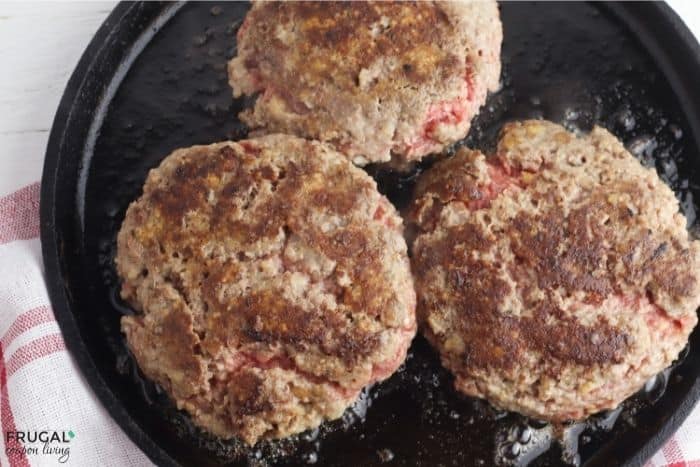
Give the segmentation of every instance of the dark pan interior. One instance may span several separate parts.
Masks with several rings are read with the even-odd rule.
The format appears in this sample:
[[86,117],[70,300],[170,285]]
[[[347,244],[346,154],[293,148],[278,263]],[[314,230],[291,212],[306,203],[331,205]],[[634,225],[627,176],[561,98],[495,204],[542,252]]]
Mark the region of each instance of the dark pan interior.
[[[113,262],[116,235],[128,204],[138,196],[148,171],[174,148],[246,136],[246,130],[234,117],[246,102],[232,99],[226,76],[226,60],[235,55],[235,33],[248,7],[242,3],[169,5],[151,4],[120,4],[96,36],[71,79],[57,114],[48,149],[42,189],[42,241],[52,302],[69,347],[95,391],[122,427],[156,463],[167,465],[306,465],[491,465],[532,461],[533,465],[559,465],[563,458],[588,465],[638,465],[655,451],[691,409],[700,391],[700,332],[692,334],[689,352],[675,368],[626,403],[622,411],[599,415],[588,424],[569,427],[567,450],[554,443],[548,450],[547,427],[514,414],[493,410],[486,403],[457,395],[451,388],[451,380],[423,339],[417,337],[402,371],[372,389],[340,420],[288,440],[245,449],[235,442],[220,442],[196,430],[159,389],[140,377],[119,330],[119,316],[132,311],[119,300]],[[655,166],[662,178],[673,187],[693,229],[696,216],[696,200],[700,194],[698,150],[700,95],[690,78],[700,74],[697,44],[667,7],[661,4],[501,3],[504,32],[502,90],[490,98],[464,143],[488,149],[505,120],[543,117],[583,131],[598,123],[612,131],[648,166]],[[416,172],[405,175],[369,168],[382,189],[399,208],[408,200]]]

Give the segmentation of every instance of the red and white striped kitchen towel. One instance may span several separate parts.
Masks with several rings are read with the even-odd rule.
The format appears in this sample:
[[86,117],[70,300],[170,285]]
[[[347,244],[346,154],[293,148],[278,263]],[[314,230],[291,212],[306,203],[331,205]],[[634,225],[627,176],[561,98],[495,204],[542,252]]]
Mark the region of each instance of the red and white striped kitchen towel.
[[[45,286],[39,234],[39,181],[0,197],[0,423],[2,427],[0,466],[53,466],[57,465],[94,466],[144,466],[152,464],[111,419],[94,395],[67,351],[52,311]],[[4,156],[0,164],[0,175],[6,187],[13,175],[6,170],[8,156]],[[36,167],[37,177],[41,167]]]
[[[0,198],[0,418],[3,433],[0,465],[19,466],[59,465],[60,460],[68,458],[68,465],[87,466],[105,466],[150,465],[149,461],[124,434],[100,405],[68,353],[51,309],[45,285],[39,238],[39,181]],[[649,462],[650,466],[700,466],[700,408],[697,408],[679,431]],[[12,177],[3,168],[4,160],[0,164],[0,177]]]

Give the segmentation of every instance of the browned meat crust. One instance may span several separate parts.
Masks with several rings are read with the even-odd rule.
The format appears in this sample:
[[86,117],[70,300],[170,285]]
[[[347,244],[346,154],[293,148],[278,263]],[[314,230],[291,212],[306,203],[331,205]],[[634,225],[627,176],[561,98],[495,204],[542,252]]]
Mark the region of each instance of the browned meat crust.
[[457,388],[470,395],[487,398],[496,405],[546,420],[578,419],[604,409],[613,408],[641,387],[647,379],[671,364],[685,344],[697,320],[696,310],[700,303],[700,242],[691,240],[674,195],[653,170],[644,168],[609,132],[597,127],[589,135],[577,137],[558,125],[543,121],[527,121],[505,125],[495,155],[487,160],[481,153],[465,150],[431,168],[419,182],[407,221],[420,231],[412,247],[419,316],[425,334],[441,353],[443,364],[455,374]]
[[415,331],[415,298],[400,218],[386,199],[377,192],[374,181],[336,152],[321,144],[281,135],[177,150],[148,175],[143,196],[129,207],[118,240],[117,268],[122,281],[122,295],[139,313],[121,320],[130,347],[145,375],[159,383],[199,425],[222,437],[239,437],[251,444],[261,438],[282,437],[317,425],[325,419],[338,417],[366,385],[388,377],[402,362]]
[[255,2],[238,33],[238,54],[229,64],[229,77],[235,96],[262,93],[252,110],[241,113],[242,120],[258,132],[283,132],[329,142],[358,165],[389,161],[392,153],[396,163],[405,163],[441,149],[466,135],[472,118],[484,103],[488,91],[495,91],[498,87],[502,33],[497,4],[492,1],[470,2]]

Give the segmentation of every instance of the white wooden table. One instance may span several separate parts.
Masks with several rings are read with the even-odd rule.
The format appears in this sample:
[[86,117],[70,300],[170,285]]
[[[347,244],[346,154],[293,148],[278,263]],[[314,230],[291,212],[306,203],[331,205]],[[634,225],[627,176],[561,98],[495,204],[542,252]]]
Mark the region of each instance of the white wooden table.
[[[5,170],[11,169],[12,181],[0,171],[0,198],[18,187],[40,180],[45,148],[54,115],[65,86],[83,51],[97,29],[109,13],[116,1],[81,3],[36,3],[32,2],[0,3],[0,146],[3,154],[22,154],[21,158],[13,157],[9,167],[4,165]],[[695,0],[673,0],[669,2],[694,32],[700,38],[700,3]]]

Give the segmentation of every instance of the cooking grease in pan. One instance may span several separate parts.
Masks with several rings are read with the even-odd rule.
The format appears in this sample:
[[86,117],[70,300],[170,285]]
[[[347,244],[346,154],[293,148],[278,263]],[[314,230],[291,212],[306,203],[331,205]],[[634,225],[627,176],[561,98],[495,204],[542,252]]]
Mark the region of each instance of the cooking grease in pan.
[[[120,361],[122,371],[129,375],[142,393],[142,397],[161,410],[182,437],[195,439],[201,447],[213,453],[223,462],[234,461],[238,464],[255,466],[262,465],[379,465],[390,461],[400,465],[468,465],[487,466],[580,464],[584,452],[606,437],[614,427],[621,429],[634,427],[636,411],[642,410],[663,394],[670,371],[666,371],[651,380],[644,389],[617,409],[596,415],[581,423],[557,426],[493,408],[485,402],[461,396],[451,389],[452,377],[444,370],[424,339],[418,338],[400,371],[387,381],[363,392],[358,401],[346,411],[340,420],[323,424],[320,428],[278,441],[264,441],[250,449],[236,441],[224,441],[208,435],[193,425],[187,415],[176,410],[158,387],[143,379],[131,358],[125,355]],[[406,423],[418,424],[420,429],[416,430]]]
[[[593,417],[585,423],[557,428],[511,413],[496,410],[482,401],[461,396],[452,389],[452,378],[425,341],[418,336],[403,367],[392,378],[368,390],[341,419],[285,440],[261,443],[251,450],[234,441],[220,441],[195,428],[186,415],[176,410],[162,391],[141,377],[119,330],[119,315],[132,312],[119,298],[114,266],[115,238],[128,204],[139,196],[148,170],[175,148],[246,136],[245,128],[234,117],[247,102],[231,99],[224,62],[235,54],[235,32],[248,6],[240,3],[205,4],[197,3],[184,6],[156,35],[130,67],[105,116],[87,175],[84,224],[85,274],[91,280],[84,292],[91,295],[97,337],[105,342],[87,344],[104,348],[100,371],[112,374],[113,390],[136,421],[166,450],[193,465],[384,465],[510,465],[515,464],[550,465],[600,462],[596,456],[606,452],[606,462],[615,464],[613,446],[639,434],[639,427],[655,428],[667,409],[663,391],[683,387],[682,370],[663,373],[620,409]],[[695,156],[688,128],[672,92],[657,67],[632,36],[602,6],[579,3],[505,3],[501,5],[504,33],[502,91],[490,97],[464,144],[485,149],[494,143],[498,129],[508,120],[543,117],[584,132],[594,124],[603,125],[617,135],[645,165],[654,166],[675,191],[691,224],[696,220],[694,197],[700,193],[696,169],[690,158]],[[405,207],[417,175],[429,162],[404,175],[374,167],[367,168],[397,208]]]

